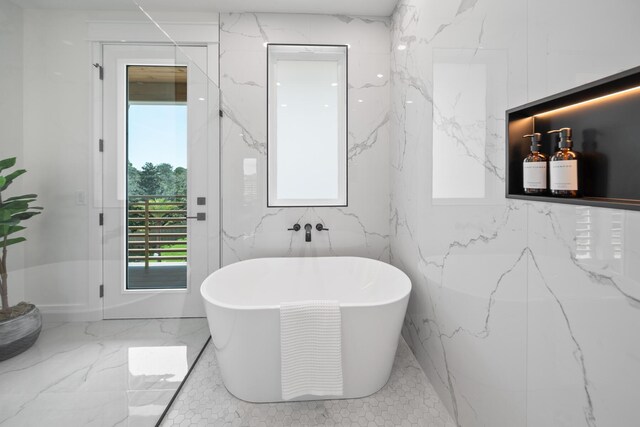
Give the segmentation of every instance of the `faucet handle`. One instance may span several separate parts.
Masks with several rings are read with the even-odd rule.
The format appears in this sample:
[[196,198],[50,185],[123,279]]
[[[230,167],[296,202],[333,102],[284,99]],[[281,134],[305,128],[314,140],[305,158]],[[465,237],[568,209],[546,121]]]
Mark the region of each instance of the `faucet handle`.
[[319,223],[317,224],[316,225],[316,230],[319,231],[329,231],[329,229],[324,227],[323,224]]
[[294,231],[296,232],[300,230],[301,228],[300,224],[297,223],[293,225],[293,227],[288,229],[288,231]]

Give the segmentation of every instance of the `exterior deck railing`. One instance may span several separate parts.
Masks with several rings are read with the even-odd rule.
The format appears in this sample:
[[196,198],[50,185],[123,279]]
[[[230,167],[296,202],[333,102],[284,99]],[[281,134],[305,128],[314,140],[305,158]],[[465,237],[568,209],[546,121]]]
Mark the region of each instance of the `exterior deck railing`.
[[187,206],[186,196],[180,195],[167,196],[153,195],[146,195],[142,196],[130,196],[128,206],[128,263],[143,263],[146,268],[152,263],[169,262],[186,262],[187,226],[186,220]]

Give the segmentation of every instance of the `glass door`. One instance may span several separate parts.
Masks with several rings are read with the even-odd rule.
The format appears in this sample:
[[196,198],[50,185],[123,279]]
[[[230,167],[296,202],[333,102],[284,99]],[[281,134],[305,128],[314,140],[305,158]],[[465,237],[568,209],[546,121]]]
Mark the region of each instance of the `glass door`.
[[208,214],[214,201],[209,198],[208,174],[211,167],[207,141],[218,136],[215,130],[210,128],[209,104],[217,104],[217,96],[211,94],[206,76],[207,52],[205,47],[190,47],[105,45],[103,51],[105,72],[103,89],[104,179],[104,318],[156,317],[187,317],[204,315],[198,287],[208,272]]

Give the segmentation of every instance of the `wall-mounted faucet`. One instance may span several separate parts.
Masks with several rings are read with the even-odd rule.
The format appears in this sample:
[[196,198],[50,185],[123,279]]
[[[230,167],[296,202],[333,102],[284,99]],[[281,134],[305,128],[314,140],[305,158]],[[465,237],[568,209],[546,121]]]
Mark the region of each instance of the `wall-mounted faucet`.
[[[311,224],[307,223],[304,227],[305,231],[305,242],[310,242],[312,241],[311,234],[313,227]],[[317,231],[328,231],[329,229],[324,227],[322,223],[317,223],[315,227]],[[301,230],[301,225],[297,223],[292,226],[292,228],[288,228],[289,231],[293,231],[297,232]]]
[[288,229],[288,231],[294,231],[296,232],[300,230],[301,228],[300,224],[297,223],[293,225],[293,227]]

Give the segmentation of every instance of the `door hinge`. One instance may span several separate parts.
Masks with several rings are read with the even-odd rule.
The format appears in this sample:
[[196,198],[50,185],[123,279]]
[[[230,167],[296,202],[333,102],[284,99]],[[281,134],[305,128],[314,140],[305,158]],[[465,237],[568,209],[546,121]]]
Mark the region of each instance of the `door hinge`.
[[103,139],[99,139],[99,152],[103,152],[104,150],[104,141]]
[[220,109],[219,112],[219,117],[221,117],[222,119],[223,115],[223,110]]
[[102,283],[99,287],[99,297],[102,298],[104,297],[104,286]]
[[102,66],[98,63],[94,63],[93,66],[99,70],[99,79],[102,80],[104,79],[104,70],[103,66]]
[[103,213],[100,213],[99,216],[99,225],[102,226],[103,226],[104,221],[104,217]]

